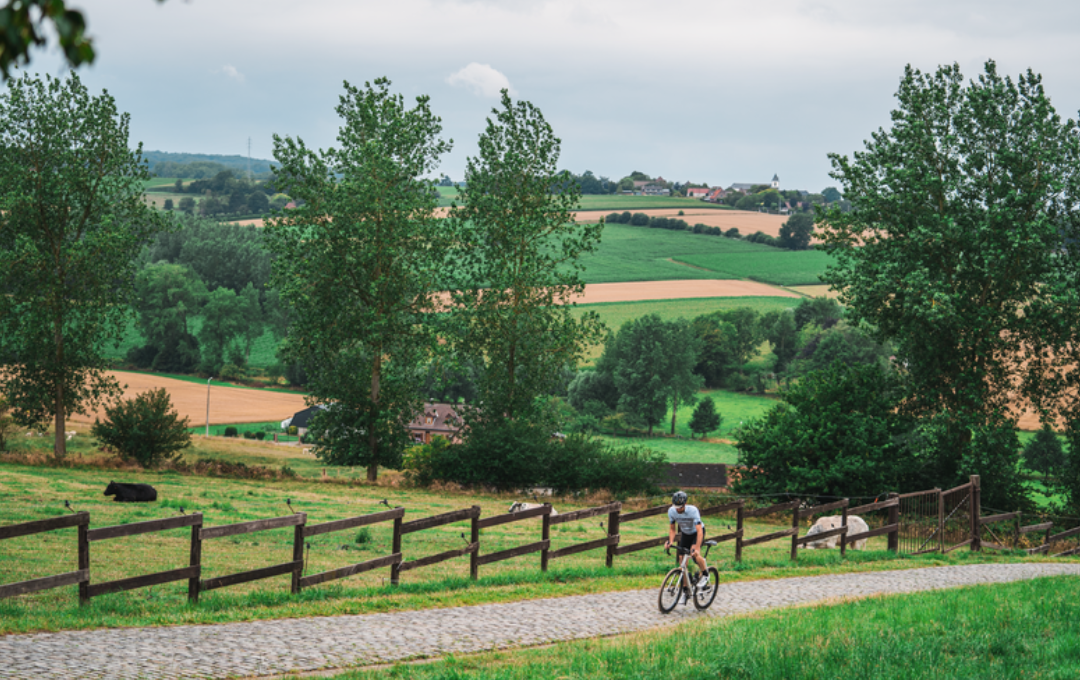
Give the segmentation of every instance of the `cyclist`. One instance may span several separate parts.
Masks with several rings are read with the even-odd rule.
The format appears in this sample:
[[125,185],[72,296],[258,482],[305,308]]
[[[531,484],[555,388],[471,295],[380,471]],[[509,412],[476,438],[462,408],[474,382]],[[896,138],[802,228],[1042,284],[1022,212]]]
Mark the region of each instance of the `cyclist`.
[[[672,497],[672,507],[668,509],[669,527],[669,537],[665,545],[665,550],[676,544],[676,531],[679,535],[678,546],[684,549],[690,550],[690,554],[700,570],[700,576],[697,584],[699,588],[708,585],[708,575],[706,562],[700,551],[704,541],[705,529],[699,510],[695,506],[687,504],[688,496],[684,491],[676,491]],[[677,563],[681,559],[676,555]]]

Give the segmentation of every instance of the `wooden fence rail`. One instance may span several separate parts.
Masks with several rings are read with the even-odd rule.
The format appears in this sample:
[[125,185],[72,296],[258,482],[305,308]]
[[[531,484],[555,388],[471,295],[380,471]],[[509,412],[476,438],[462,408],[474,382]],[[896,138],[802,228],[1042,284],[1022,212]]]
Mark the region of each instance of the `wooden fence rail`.
[[[189,600],[198,603],[199,592],[290,574],[293,594],[307,587],[389,566],[393,585],[399,582],[400,573],[470,554],[470,575],[475,581],[480,566],[539,552],[541,569],[547,571],[549,560],[604,548],[608,568],[613,566],[614,558],[665,544],[667,534],[629,544],[621,544],[621,525],[662,515],[668,511],[669,504],[624,513],[620,502],[553,515],[551,505],[515,513],[481,518],[479,505],[405,522],[402,507],[308,526],[306,513],[205,528],[201,513],[92,529],[88,512],[0,527],[0,540],[20,537],[71,527],[78,528],[78,571],[0,586],[0,599],[70,585],[78,585],[80,604],[100,595],[187,579]],[[797,550],[812,542],[840,536],[841,553],[854,541],[888,535],[888,550],[897,551],[902,527],[901,498],[932,497],[939,503],[934,510],[924,504],[916,509],[920,526],[936,513],[938,535],[948,520],[954,528],[969,521],[966,513],[957,521],[956,508],[971,512],[971,534],[947,546],[939,539],[937,551],[968,547],[979,551],[982,531],[1002,522],[1013,522],[1016,539],[1027,534],[1044,532],[1042,545],[1028,551],[1047,554],[1053,545],[1080,535],[1080,526],[1052,534],[1053,521],[1021,527],[1021,512],[981,516],[977,476],[969,484],[942,492],[938,489],[910,494],[889,494],[887,500],[851,507],[848,498],[807,508],[798,500],[747,510],[745,498],[699,510],[703,517],[735,512],[735,529],[707,538],[718,543],[733,541],[735,561],[741,561],[744,548],[779,540],[790,540],[792,561],[797,559]],[[191,528],[189,564],[185,567],[100,583],[91,583],[90,543],[187,527]],[[203,541],[287,527],[294,527],[292,560],[244,572],[202,579]],[[393,522],[392,546],[389,554],[315,574],[305,575],[303,553],[306,538],[384,522]],[[403,562],[401,543],[404,535],[468,520],[472,534],[464,547]],[[486,554],[481,553],[480,530],[540,517],[541,540]],[[550,526],[597,517],[608,515],[606,536],[552,550]],[[791,512],[791,527],[746,539],[745,520]],[[799,537],[801,520],[840,510],[840,527],[812,535]],[[851,515],[888,510],[887,524],[858,534],[851,534],[847,519]],[[945,512],[944,494],[954,494],[953,511]],[[1060,551],[1055,556],[1080,555],[1079,546]],[[1003,548],[1003,543],[986,541],[986,547]],[[935,538],[932,532],[923,544]]]
[[[400,531],[400,522],[404,514],[404,508],[399,507],[393,509],[361,516],[311,525],[303,526],[302,535],[303,540],[318,535],[357,528],[387,521],[393,521],[398,529],[395,534]],[[401,563],[402,559],[400,551],[387,556],[377,558],[327,571],[300,577],[297,588],[302,589],[326,582],[340,579],[388,566],[392,567]]]
[[[463,509],[402,523],[395,519],[393,546],[392,553],[401,553],[401,539],[403,535],[437,527],[469,519],[471,523],[471,539],[464,548],[447,551],[406,562],[399,562],[391,566],[391,583],[397,585],[400,580],[400,573],[477,552],[479,548],[479,528],[478,521],[481,509],[478,505]],[[475,561],[471,560],[470,565],[471,576],[474,580],[477,578]]]
[[0,599],[71,585],[79,584],[80,597],[84,593],[90,577],[89,564],[89,555],[86,536],[89,523],[89,512],[81,511],[73,514],[50,519],[33,521],[19,524],[0,527],[0,540],[15,538],[42,533],[74,526],[78,528],[78,569],[72,572],[19,582],[0,586]]

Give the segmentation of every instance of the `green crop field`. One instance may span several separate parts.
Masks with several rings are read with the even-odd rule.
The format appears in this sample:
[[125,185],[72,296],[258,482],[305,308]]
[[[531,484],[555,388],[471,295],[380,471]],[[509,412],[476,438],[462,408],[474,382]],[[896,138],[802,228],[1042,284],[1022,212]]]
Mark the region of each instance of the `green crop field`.
[[673,256],[676,260],[687,265],[704,268],[724,277],[755,280],[776,285],[789,286],[818,284],[825,268],[834,261],[827,253],[815,250],[791,251],[762,246],[764,250],[753,252],[742,252],[735,255],[727,253],[704,253]]
[[586,312],[595,312],[610,330],[618,330],[625,322],[650,314],[656,314],[666,321],[681,318],[692,319],[703,314],[745,307],[752,308],[760,314],[795,307],[801,298],[771,297],[730,297],[714,298],[696,298],[605,303],[578,305],[573,308],[574,314],[579,317]]
[[599,249],[581,258],[586,283],[665,280],[718,279],[751,279],[776,285],[792,285],[816,283],[831,259],[827,254],[814,250],[795,252],[726,237],[616,224],[605,225]]

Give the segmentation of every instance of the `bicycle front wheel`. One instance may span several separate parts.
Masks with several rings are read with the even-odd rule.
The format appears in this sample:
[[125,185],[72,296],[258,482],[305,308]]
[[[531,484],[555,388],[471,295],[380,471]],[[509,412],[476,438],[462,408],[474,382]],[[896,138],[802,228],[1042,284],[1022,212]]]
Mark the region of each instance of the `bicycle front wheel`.
[[706,586],[694,588],[694,603],[696,608],[700,610],[705,610],[711,605],[716,596],[719,576],[718,571],[715,567],[709,567],[707,573],[710,580]]
[[682,575],[682,570],[678,568],[674,568],[668,573],[665,578],[658,597],[658,605],[661,613],[670,613],[678,603],[683,592]]

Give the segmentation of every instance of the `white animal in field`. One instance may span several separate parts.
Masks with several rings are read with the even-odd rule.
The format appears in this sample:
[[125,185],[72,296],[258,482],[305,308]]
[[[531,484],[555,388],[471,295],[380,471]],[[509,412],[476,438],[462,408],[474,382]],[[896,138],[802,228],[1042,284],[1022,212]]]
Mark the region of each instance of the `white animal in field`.
[[[515,502],[508,508],[508,513],[514,513],[543,507],[544,504],[521,502]],[[559,514],[553,507],[550,514],[553,516]]]
[[[805,535],[809,536],[839,528],[842,524],[842,516],[820,517]],[[857,516],[849,515],[847,519],[848,534],[853,535],[869,531],[869,527],[863,519]],[[805,549],[820,549],[835,548],[839,546],[840,536],[833,536],[822,540],[810,542],[805,545]],[[865,549],[866,539],[862,539],[852,543],[846,543],[849,548],[861,550]]]

